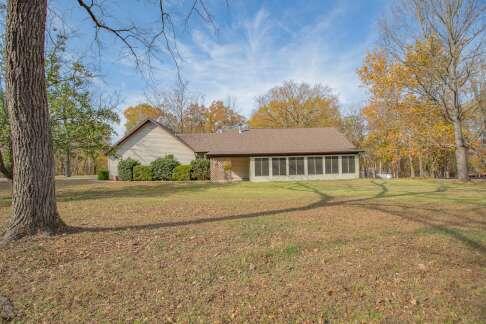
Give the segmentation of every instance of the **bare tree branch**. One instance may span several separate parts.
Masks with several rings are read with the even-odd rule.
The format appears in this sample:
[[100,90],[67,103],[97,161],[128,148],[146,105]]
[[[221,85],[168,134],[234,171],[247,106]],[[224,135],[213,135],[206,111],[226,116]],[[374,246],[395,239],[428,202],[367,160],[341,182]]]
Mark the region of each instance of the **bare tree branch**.
[[[157,28],[152,28],[144,29],[137,25],[132,23],[127,23],[126,26],[117,26],[105,20],[106,16],[103,6],[97,0],[76,0],[80,7],[83,8],[96,29],[95,36],[95,40],[100,47],[99,32],[103,31],[114,35],[128,49],[129,53],[135,60],[136,67],[139,69],[145,64],[149,67],[148,71],[151,72],[151,60],[154,56],[154,52],[163,48],[167,53],[176,68],[178,80],[182,80],[181,69],[180,63],[183,59],[178,50],[176,28],[171,15],[168,11],[164,0],[158,0],[158,24],[152,24]],[[189,11],[185,17],[185,26],[187,27],[191,18],[195,15],[199,17],[206,23],[210,25],[217,30],[214,18],[203,0],[193,0]],[[142,51],[144,55],[145,60],[142,59]]]

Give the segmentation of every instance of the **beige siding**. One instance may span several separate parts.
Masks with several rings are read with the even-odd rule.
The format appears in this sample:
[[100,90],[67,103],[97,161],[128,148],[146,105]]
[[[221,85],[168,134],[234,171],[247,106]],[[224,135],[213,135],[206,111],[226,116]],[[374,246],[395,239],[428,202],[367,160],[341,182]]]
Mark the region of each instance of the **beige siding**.
[[124,142],[118,147],[116,153],[117,157],[111,157],[108,162],[110,176],[114,177],[118,176],[118,162],[120,158],[125,159],[129,157],[137,160],[143,164],[147,165],[154,160],[169,154],[173,154],[178,161],[183,164],[187,164],[195,158],[194,152],[177,138],[167,131],[162,128],[157,126],[152,123],[148,123],[134,133]]

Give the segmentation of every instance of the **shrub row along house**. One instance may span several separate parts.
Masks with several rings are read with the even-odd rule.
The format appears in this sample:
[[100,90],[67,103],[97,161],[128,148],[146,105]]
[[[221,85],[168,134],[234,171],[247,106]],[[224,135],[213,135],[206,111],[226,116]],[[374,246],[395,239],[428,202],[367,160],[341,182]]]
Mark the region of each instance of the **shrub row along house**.
[[168,154],[172,154],[181,164],[188,164],[196,158],[208,158],[210,162],[210,177],[211,181],[246,180],[257,181],[276,180],[339,179],[359,178],[359,163],[358,154],[362,151],[354,146],[336,128],[298,128],[276,129],[235,129],[214,133],[176,134],[155,120],[148,119],[142,122],[114,145],[114,154],[110,157],[108,162],[110,177],[118,180],[118,164],[121,159],[131,158],[148,165],[153,161]]

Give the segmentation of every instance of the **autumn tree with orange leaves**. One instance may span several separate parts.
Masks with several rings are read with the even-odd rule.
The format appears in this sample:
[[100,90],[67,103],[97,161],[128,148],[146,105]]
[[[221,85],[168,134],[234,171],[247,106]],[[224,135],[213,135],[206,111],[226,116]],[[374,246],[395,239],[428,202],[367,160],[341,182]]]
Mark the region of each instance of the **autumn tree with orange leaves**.
[[[390,171],[395,177],[402,176],[438,176],[449,177],[452,173],[456,173],[455,164],[455,139],[454,126],[448,119],[444,117],[442,108],[434,101],[411,90],[415,85],[415,80],[409,70],[410,62],[408,66],[386,55],[384,51],[379,50],[367,55],[362,67],[358,71],[359,77],[370,93],[370,98],[362,111],[367,127],[366,134],[361,145],[367,150],[366,157],[373,162],[373,168],[376,173]],[[470,147],[477,146],[477,136],[475,131],[469,127],[464,127],[464,137],[466,145]],[[465,126],[473,124],[476,116],[466,114],[463,118]],[[408,60],[425,60],[422,56],[412,52],[412,47],[408,56]]]
[[162,115],[162,110],[147,103],[142,103],[137,105],[128,107],[124,109],[123,114],[126,120],[125,125],[125,132],[127,133],[140,122],[146,119],[156,119]]
[[319,84],[312,86],[306,83],[297,83],[293,81],[288,81],[279,86],[270,89],[265,95],[257,98],[258,107],[249,120],[249,125],[254,128],[283,128],[339,126],[341,119],[337,97],[332,93],[331,89]]

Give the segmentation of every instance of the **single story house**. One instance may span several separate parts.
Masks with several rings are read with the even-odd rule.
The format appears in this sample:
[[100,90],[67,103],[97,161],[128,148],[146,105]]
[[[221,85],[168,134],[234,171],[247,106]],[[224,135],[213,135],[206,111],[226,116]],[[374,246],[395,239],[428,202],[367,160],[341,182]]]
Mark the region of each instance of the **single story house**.
[[215,133],[176,134],[156,120],[147,119],[137,126],[114,145],[114,155],[108,159],[110,177],[116,179],[118,175],[118,161],[129,157],[147,165],[152,161],[168,154],[173,154],[180,163],[187,164],[197,157],[207,157],[210,161],[212,181],[237,180],[249,180],[253,181],[276,180],[342,179],[359,178],[359,162],[358,155],[361,151],[348,141],[345,136],[335,128],[298,128],[276,129],[236,129]]

